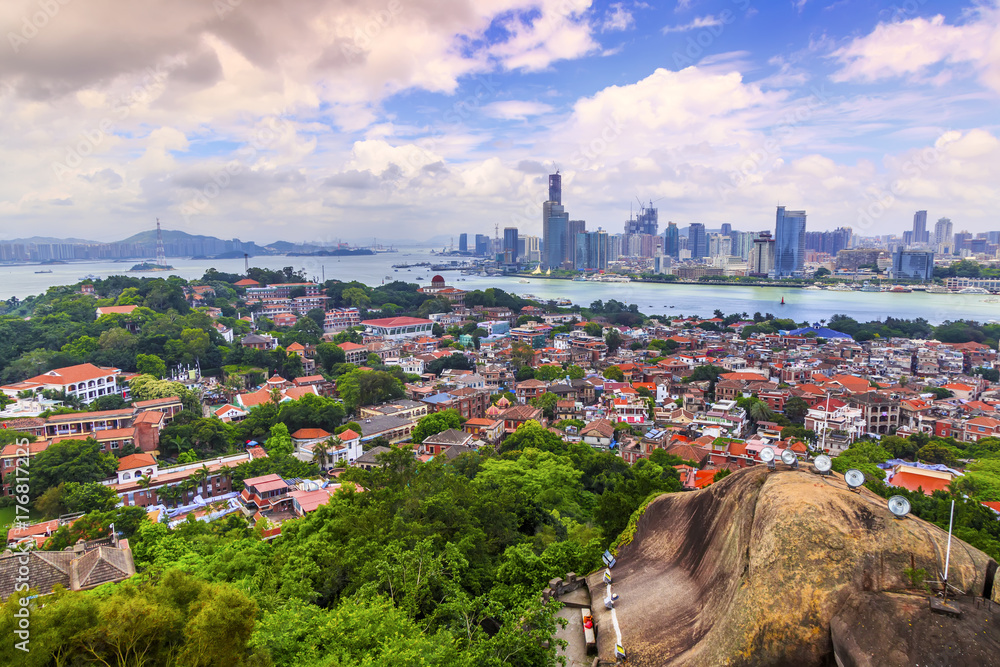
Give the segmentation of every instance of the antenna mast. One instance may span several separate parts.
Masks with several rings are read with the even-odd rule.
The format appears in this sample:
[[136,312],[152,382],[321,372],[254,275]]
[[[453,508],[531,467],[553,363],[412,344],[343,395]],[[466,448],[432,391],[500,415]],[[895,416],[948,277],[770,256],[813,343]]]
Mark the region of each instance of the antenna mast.
[[166,267],[166,262],[163,242],[161,228],[159,219],[157,217],[156,222],[156,264],[162,267]]

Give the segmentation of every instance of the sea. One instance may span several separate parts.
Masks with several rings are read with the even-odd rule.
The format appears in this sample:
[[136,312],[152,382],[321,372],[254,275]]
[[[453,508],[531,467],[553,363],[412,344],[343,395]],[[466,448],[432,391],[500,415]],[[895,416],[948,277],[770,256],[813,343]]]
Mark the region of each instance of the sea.
[[[861,321],[878,320],[891,317],[911,319],[921,317],[936,325],[948,320],[968,319],[981,322],[1000,321],[1000,303],[988,295],[817,291],[794,288],[642,283],[601,283],[539,278],[465,276],[458,270],[440,272],[449,284],[462,289],[499,288],[514,294],[548,300],[564,299],[581,306],[612,299],[638,306],[639,311],[647,315],[711,316],[715,310],[729,313],[769,313],[798,322],[820,323],[839,313]],[[51,286],[75,284],[86,278],[105,278],[110,275],[155,276],[176,275],[186,279],[199,279],[210,267],[222,272],[243,274],[244,259],[201,259],[167,258],[174,271],[137,273],[128,272],[135,260],[123,262],[103,261],[45,265],[0,265],[0,301],[44,293]],[[453,258],[432,254],[428,248],[404,248],[396,252],[365,256],[333,257],[261,256],[250,258],[251,266],[275,269],[291,266],[314,280],[359,281],[374,287],[395,280],[428,285],[434,272],[428,267],[392,268],[392,264],[447,263]]]

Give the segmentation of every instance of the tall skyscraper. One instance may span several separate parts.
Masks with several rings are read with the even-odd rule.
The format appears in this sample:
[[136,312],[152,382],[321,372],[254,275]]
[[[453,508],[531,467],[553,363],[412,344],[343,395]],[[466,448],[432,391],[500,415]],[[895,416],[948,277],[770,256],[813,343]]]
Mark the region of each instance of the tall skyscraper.
[[487,256],[489,253],[490,237],[483,234],[476,234],[475,239],[475,254],[478,256]]
[[941,244],[950,244],[953,240],[953,226],[952,222],[949,218],[943,217],[936,221],[934,233],[935,237],[934,241],[936,245]]
[[603,270],[607,268],[608,234],[601,230],[594,232],[583,232],[575,235],[575,256],[574,267],[578,270]]
[[953,237],[953,254],[960,256],[963,250],[967,251],[971,250],[971,244],[973,237],[971,233],[964,229],[963,231],[955,233]]
[[468,251],[468,233],[461,233],[459,237],[459,251],[464,253]]
[[723,223],[721,226],[721,235],[726,236],[732,236],[732,225],[729,223]]
[[545,253],[544,264],[546,268],[553,269],[562,268],[566,253],[569,222],[568,215],[561,204],[555,204],[551,202],[546,202],[549,213],[544,228],[544,241]]
[[515,227],[508,227],[504,229],[504,237],[503,248],[505,255],[505,263],[515,264],[518,260],[518,229]]
[[916,211],[914,215],[913,224],[913,238],[912,242],[915,244],[929,243],[929,234],[927,230],[927,210]]
[[639,212],[628,220],[625,225],[625,234],[637,234],[658,235],[658,209],[652,207],[652,200],[648,206],[641,204]]
[[805,253],[806,211],[786,211],[785,207],[778,206],[776,216],[776,228],[775,239],[776,249],[774,273],[776,278],[789,277],[802,271],[804,267]]
[[562,204],[561,195],[561,176],[558,171],[554,174],[549,175],[549,192],[548,201],[558,204]]
[[708,251],[707,238],[704,224],[700,223],[691,223],[688,234],[688,248],[690,249],[692,259],[696,259],[703,258],[708,256]]
[[577,234],[586,232],[586,222],[583,220],[568,220],[567,233],[564,240],[563,263],[569,262],[571,267],[575,262],[576,246],[575,241]]
[[677,226],[674,222],[669,222],[664,232],[664,241],[663,250],[664,254],[676,259],[679,255],[679,231]]

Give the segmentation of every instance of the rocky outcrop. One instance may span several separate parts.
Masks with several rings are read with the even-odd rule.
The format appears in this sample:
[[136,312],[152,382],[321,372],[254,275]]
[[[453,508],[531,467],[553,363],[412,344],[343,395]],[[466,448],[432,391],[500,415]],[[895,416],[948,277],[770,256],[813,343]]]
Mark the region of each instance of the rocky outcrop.
[[[630,664],[645,666],[676,665],[821,665],[832,661],[831,620],[854,594],[904,590],[910,584],[903,571],[912,563],[932,574],[943,569],[947,532],[916,518],[896,519],[887,510],[883,499],[865,490],[851,492],[839,476],[822,477],[804,469],[769,472],[762,466],[739,471],[699,492],[663,495],[652,502],[638,523],[634,539],[619,551],[612,588],[620,596],[615,611]],[[952,546],[950,581],[969,594],[992,594],[994,563],[987,555],[955,539]],[[601,659],[613,661],[615,637],[609,611],[595,608]],[[601,570],[587,578],[595,602],[606,596]]]

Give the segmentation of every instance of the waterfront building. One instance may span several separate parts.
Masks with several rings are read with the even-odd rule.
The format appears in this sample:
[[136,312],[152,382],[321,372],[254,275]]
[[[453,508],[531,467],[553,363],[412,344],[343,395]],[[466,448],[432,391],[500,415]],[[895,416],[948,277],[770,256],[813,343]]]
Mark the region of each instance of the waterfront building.
[[757,276],[768,276],[774,269],[776,249],[775,241],[771,236],[770,232],[765,231],[760,233],[758,237],[753,240],[752,249],[750,252],[748,266],[750,274]]
[[917,244],[925,244],[930,242],[929,233],[927,230],[927,210],[921,210],[914,213],[912,236],[912,243]]
[[461,233],[459,236],[459,251],[464,253],[468,251],[468,233]]
[[575,262],[574,267],[578,270],[607,270],[607,262],[608,234],[601,230],[594,232],[577,233],[575,237]]
[[475,239],[475,255],[483,257],[489,254],[490,237],[482,234],[476,234]]
[[778,278],[794,276],[801,273],[804,267],[805,253],[806,211],[787,211],[784,206],[779,206],[776,213],[775,258],[774,275]]
[[504,263],[509,264],[516,264],[518,261],[518,229],[515,227],[506,227],[504,231],[503,243]]
[[897,279],[916,280],[923,282],[931,281],[933,278],[934,252],[922,250],[905,250],[900,246],[893,257],[893,277]]

